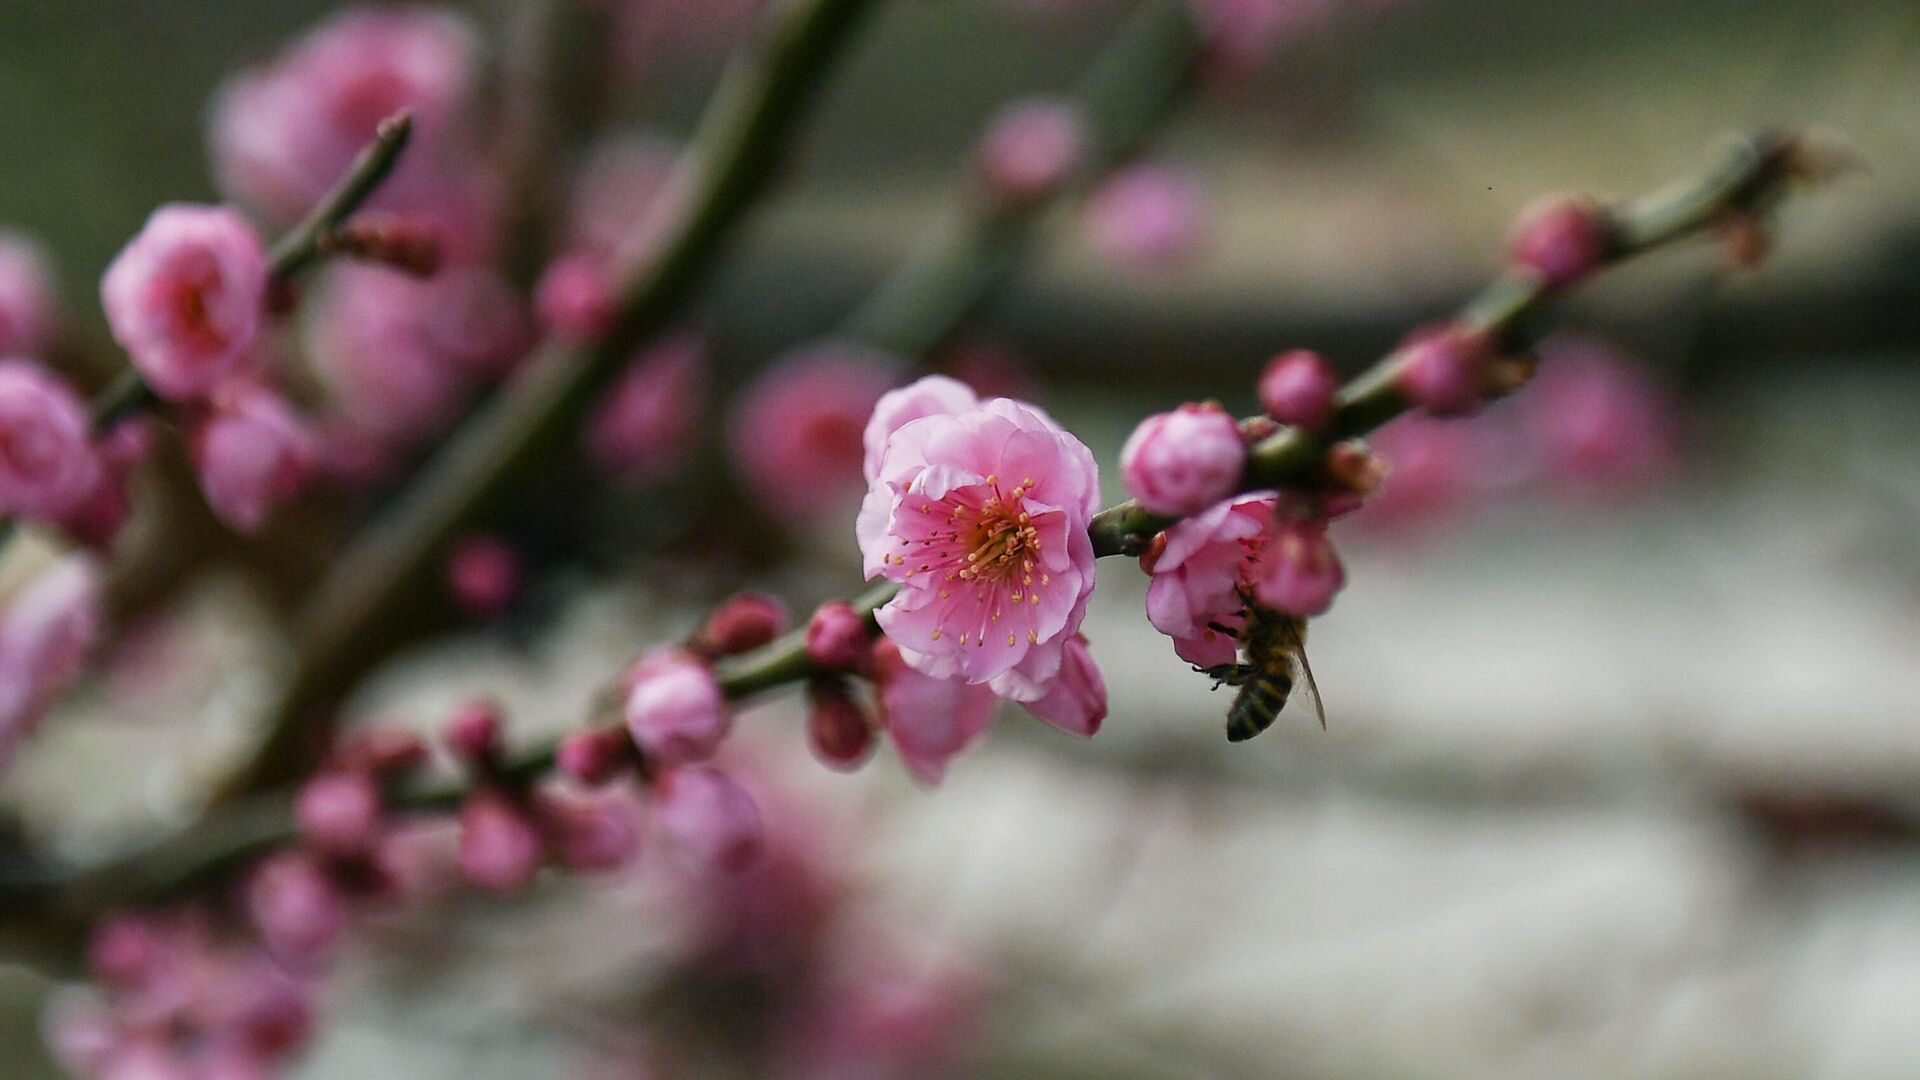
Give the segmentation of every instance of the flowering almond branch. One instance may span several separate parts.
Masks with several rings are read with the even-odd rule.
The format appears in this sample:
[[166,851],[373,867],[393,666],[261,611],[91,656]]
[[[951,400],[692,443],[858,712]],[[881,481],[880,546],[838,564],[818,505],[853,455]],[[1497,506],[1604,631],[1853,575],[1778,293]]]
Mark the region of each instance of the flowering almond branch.
[[[264,792],[218,806],[185,832],[101,865],[79,869],[31,865],[17,868],[3,880],[0,903],[13,914],[80,928],[114,907],[162,899],[295,836],[297,824],[286,797]],[[1711,229],[1750,229],[1793,179],[1820,175],[1820,158],[1791,136],[1761,136],[1739,141],[1701,178],[1599,212],[1605,240],[1582,274]],[[896,586],[884,581],[845,606],[828,605],[804,628],[776,637],[767,617],[736,619],[732,631],[716,630],[723,618],[718,613],[702,636],[763,641],[758,647],[716,649],[711,676],[692,676],[695,691],[703,679],[717,698],[733,702],[795,682],[830,686],[845,673],[876,662],[852,659],[875,629],[875,612],[895,595]],[[1407,369],[1421,362],[1422,335],[1349,383],[1314,435],[1291,427],[1265,436],[1251,447],[1241,485],[1248,488],[1313,482],[1335,443],[1375,428],[1414,405]],[[1533,335],[1521,322],[1572,281],[1514,269],[1465,306],[1449,325],[1484,337],[1505,351],[1521,348]],[[1174,520],[1125,502],[1095,516],[1090,531],[1094,549],[1102,555],[1133,553]],[[492,782],[524,787],[565,762],[563,749],[546,746],[495,763]],[[463,804],[472,789],[459,785],[404,789],[390,799],[395,810],[439,811]],[[632,765],[655,754],[644,744],[624,751]],[[626,719],[640,734],[631,700]],[[863,671],[885,681],[885,672],[869,666]],[[569,740],[589,740],[600,733],[590,730]],[[836,637],[853,641],[851,648],[834,643]],[[583,775],[577,761],[567,771]]]
[[489,512],[559,446],[577,434],[590,409],[622,370],[637,346],[657,333],[695,289],[742,218],[777,175],[790,135],[873,0],[808,0],[791,5],[780,15],[760,56],[737,65],[723,84],[680,168],[690,196],[658,250],[621,268],[619,314],[609,335],[589,345],[550,344],[533,356],[509,388],[463,426],[421,472],[405,497],[350,547],[321,582],[295,625],[300,664],[269,714],[265,736],[254,760],[226,786],[226,797],[283,784],[301,776],[327,743],[333,722],[327,714],[356,676],[403,632],[401,616],[435,578],[431,572],[453,536]]

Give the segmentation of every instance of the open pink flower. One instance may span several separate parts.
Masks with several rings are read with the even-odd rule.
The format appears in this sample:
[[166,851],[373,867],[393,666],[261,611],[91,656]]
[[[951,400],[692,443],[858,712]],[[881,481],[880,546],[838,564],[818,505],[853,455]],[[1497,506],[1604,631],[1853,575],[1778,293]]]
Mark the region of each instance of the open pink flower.
[[1078,629],[1094,582],[1094,554],[1086,530],[1099,498],[1097,467],[1089,450],[1038,409],[1009,399],[995,399],[956,414],[930,415],[906,422],[886,437],[880,463],[856,523],[867,575],[899,582],[900,593],[879,611],[877,619],[909,665],[928,675],[990,684],[1000,696],[1029,701],[1044,696],[1061,666],[1062,648]]
[[242,216],[229,208],[172,204],[155,210],[142,230],[112,262],[102,280],[102,300],[113,335],[155,392],[170,399],[191,399],[206,395],[244,360],[262,320],[267,282],[266,254],[260,236]]
[[1245,493],[1167,528],[1164,546],[1151,561],[1147,608],[1150,623],[1173,639],[1176,652],[1191,664],[1209,666],[1233,662],[1237,646],[1235,637],[1212,628],[1217,625],[1237,631],[1245,617],[1242,593],[1258,578],[1256,561],[1276,505],[1273,491]]
[[57,519],[78,507],[91,494],[102,469],[89,440],[90,422],[85,404],[66,384],[32,361],[0,359],[0,513]]

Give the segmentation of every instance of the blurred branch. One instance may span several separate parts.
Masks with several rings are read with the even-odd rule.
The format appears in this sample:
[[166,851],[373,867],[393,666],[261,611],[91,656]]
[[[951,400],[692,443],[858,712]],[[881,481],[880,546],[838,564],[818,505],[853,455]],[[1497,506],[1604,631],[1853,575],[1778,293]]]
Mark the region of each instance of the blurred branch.
[[284,784],[300,776],[324,748],[336,720],[329,714],[356,679],[400,638],[401,616],[437,583],[436,562],[458,532],[486,516],[574,437],[597,398],[621,372],[637,346],[658,332],[700,284],[735,228],[779,172],[790,136],[872,0],[806,0],[785,7],[761,55],[736,65],[720,88],[681,167],[690,198],[657,253],[621,270],[621,314],[611,335],[588,346],[549,343],[535,355],[511,385],[457,431],[385,517],[366,529],[319,585],[295,626],[300,664],[267,717],[265,736],[253,760],[224,788],[223,797]]

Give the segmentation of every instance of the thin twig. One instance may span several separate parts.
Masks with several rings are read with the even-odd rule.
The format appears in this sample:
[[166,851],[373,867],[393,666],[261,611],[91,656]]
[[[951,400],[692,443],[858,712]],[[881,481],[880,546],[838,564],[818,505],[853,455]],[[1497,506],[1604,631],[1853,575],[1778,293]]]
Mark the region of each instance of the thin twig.
[[392,172],[412,136],[413,120],[410,112],[401,111],[380,122],[372,140],[358,155],[336,187],[314,207],[300,223],[273,245],[269,253],[269,271],[272,277],[284,283],[321,258],[325,238],[371,197]]

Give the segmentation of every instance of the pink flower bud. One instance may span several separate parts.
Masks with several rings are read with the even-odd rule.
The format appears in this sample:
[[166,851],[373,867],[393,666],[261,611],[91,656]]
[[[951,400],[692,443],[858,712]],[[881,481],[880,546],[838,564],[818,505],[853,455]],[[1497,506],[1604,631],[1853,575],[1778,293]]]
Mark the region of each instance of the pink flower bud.
[[556,335],[576,341],[594,341],[610,331],[619,310],[613,280],[601,259],[582,254],[562,255],[549,265],[542,275],[536,290],[535,308],[543,325]]
[[786,629],[788,618],[784,605],[774,598],[759,593],[745,592],[731,597],[716,610],[697,636],[698,648],[711,655],[730,656],[749,651],[769,643]]
[[1121,460],[1123,480],[1130,494],[1144,507],[1153,513],[1180,516],[1193,515],[1234,493],[1244,472],[1246,449],[1235,420],[1220,407],[1212,404],[1184,405],[1175,411],[1153,415],[1141,422],[1123,446]]
[[224,523],[240,533],[257,533],[275,509],[295,498],[309,475],[318,452],[313,433],[282,397],[266,390],[250,388],[225,396],[193,436],[195,468],[208,503]]
[[1107,693],[1103,676],[1092,655],[1084,635],[1076,635],[1065,644],[1059,673],[1051,683],[1045,695],[1036,700],[1020,703],[1032,714],[1063,732],[1089,738],[1097,732],[1108,711]]
[[1402,345],[1405,357],[1399,378],[1399,387],[1410,401],[1437,416],[1458,416],[1474,412],[1482,402],[1482,378],[1486,356],[1485,343],[1450,326],[1419,330]]
[[1514,265],[1535,274],[1547,288],[1561,288],[1576,283],[1594,271],[1606,255],[1610,240],[1605,210],[1584,195],[1547,196],[1521,212],[1509,243],[1509,258]]
[[629,481],[656,481],[671,475],[685,463],[699,423],[705,388],[705,342],[698,333],[680,332],[643,347],[601,403],[588,428],[588,451],[603,470]]
[[1138,273],[1171,269],[1191,257],[1200,243],[1206,222],[1206,211],[1199,186],[1191,177],[1166,167],[1140,163],[1120,170],[1100,185],[1085,205],[1083,220],[1089,244],[1102,257]]
[[844,680],[836,678],[814,679],[809,685],[807,732],[810,745],[817,759],[831,768],[849,772],[865,760],[873,744],[873,725],[863,710],[853,698]]
[[731,717],[721,690],[708,666],[681,650],[661,648],[649,654],[636,668],[624,715],[634,740],[649,761],[666,767],[689,764],[710,758],[730,729]]
[[151,448],[153,424],[148,417],[136,416],[122,420],[96,442],[96,453],[100,467],[88,492],[78,503],[57,517],[58,525],[79,543],[98,549],[107,547],[115,538],[131,511],[130,486],[133,473],[144,461]]
[[1308,429],[1320,428],[1332,414],[1339,385],[1337,375],[1318,353],[1304,349],[1294,349],[1270,359],[1258,383],[1258,397],[1267,416],[1282,423]]
[[1301,617],[1316,616],[1326,611],[1345,580],[1344,570],[1327,535],[1324,522],[1308,519],[1280,519],[1271,524],[1266,538],[1259,578],[1254,583],[1255,594],[1260,603],[1277,611]]
[[0,232],[0,356],[43,356],[53,343],[58,319],[58,304],[52,276],[43,253],[37,245],[17,234]]
[[1008,201],[1025,202],[1043,197],[1064,183],[1085,152],[1085,130],[1078,110],[1068,103],[1044,99],[1030,99],[1006,105],[991,121],[978,150],[980,174],[989,191]]
[[0,360],[0,512],[47,519],[71,513],[87,499],[100,477],[102,466],[89,442],[90,422],[86,406],[66,384],[30,360]]
[[362,261],[378,263],[418,278],[430,277],[439,270],[444,260],[443,230],[436,222],[416,220],[373,212],[362,212],[323,237],[323,250],[349,256]]
[[474,536],[459,542],[449,555],[446,568],[449,590],[458,607],[472,618],[484,620],[493,618],[507,610],[520,593],[523,583],[523,573],[519,556],[511,546],[494,536]]
[[442,739],[453,754],[464,762],[479,763],[491,760],[499,751],[504,717],[500,705],[490,699],[481,698],[468,701],[457,708],[442,730]]
[[612,791],[602,794],[569,794],[556,790],[542,796],[539,804],[542,820],[552,841],[558,861],[568,869],[579,872],[603,872],[617,869],[630,862],[638,848],[638,805],[627,791]]
[[1681,422],[1672,396],[1636,361],[1603,341],[1560,333],[1541,344],[1542,372],[1529,392],[1517,400],[1522,429],[1535,447],[1534,455],[1552,478],[1589,494],[1628,494],[1666,477],[1679,461]]
[[864,665],[869,654],[872,635],[866,620],[844,601],[832,601],[819,606],[810,619],[805,632],[805,646],[808,659],[823,669],[836,672],[852,671]]
[[708,768],[675,769],[661,777],[654,790],[652,818],[677,850],[695,866],[735,873],[745,869],[758,859],[764,847],[765,831],[757,805],[751,795],[727,775]]
[[345,924],[345,907],[334,883],[315,861],[297,852],[285,852],[270,858],[255,868],[247,887],[248,912],[264,943],[281,959],[309,965],[323,958]]
[[616,729],[576,731],[563,738],[556,750],[556,765],[559,771],[585,784],[596,785],[608,782],[634,763],[633,745],[626,732]]
[[294,809],[295,820],[303,840],[317,850],[336,855],[355,855],[369,850],[380,824],[382,809],[379,789],[373,778],[361,772],[333,772],[319,775],[302,787],[295,800]]
[[143,229],[111,263],[102,281],[102,299],[112,332],[150,387],[163,397],[179,400],[201,398],[236,370],[253,342],[264,313],[267,276],[265,253],[260,237],[242,216],[228,208],[173,204],[156,209]]
[[469,797],[461,811],[458,863],[462,875],[476,886],[497,892],[517,892],[530,884],[544,856],[544,842],[534,824],[520,806],[495,791],[483,790]]

